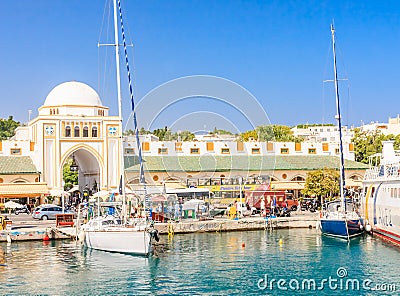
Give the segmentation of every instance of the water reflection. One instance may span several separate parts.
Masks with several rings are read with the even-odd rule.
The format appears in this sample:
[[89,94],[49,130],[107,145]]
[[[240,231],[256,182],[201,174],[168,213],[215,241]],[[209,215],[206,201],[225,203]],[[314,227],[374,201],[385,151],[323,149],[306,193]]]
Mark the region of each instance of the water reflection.
[[[323,278],[336,275],[338,267],[346,268],[350,276],[391,282],[400,271],[400,261],[399,250],[370,237],[363,237],[353,240],[348,244],[343,241],[321,236],[313,229],[292,229],[275,231],[258,231],[223,233],[208,233],[181,235],[176,235],[172,238],[162,237],[161,243],[157,247],[157,256],[146,258],[92,250],[70,241],[52,241],[45,244],[41,242],[17,242],[9,246],[0,243],[0,264],[3,260],[7,264],[0,267],[0,283],[2,294],[54,294],[58,295],[71,294],[99,295],[118,294],[143,295],[184,295],[203,294],[207,295],[260,294],[256,282],[267,273],[272,278]],[[281,295],[280,291],[271,291],[271,295]],[[323,291],[326,295],[331,294]]]

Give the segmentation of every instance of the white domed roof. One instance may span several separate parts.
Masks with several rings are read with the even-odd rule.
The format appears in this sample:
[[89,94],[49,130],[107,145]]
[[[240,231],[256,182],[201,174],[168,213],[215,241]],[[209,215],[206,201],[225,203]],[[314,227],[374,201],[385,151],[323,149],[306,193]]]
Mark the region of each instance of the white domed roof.
[[70,105],[93,106],[103,106],[99,96],[95,90],[89,86],[83,83],[75,81],[69,81],[61,84],[52,89],[48,95],[44,103],[44,106],[66,106]]

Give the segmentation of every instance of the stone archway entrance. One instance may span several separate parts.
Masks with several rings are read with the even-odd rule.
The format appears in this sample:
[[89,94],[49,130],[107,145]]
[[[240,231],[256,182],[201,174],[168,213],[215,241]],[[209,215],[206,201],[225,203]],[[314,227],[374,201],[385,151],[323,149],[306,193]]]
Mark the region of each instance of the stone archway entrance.
[[100,189],[102,185],[101,172],[100,165],[98,159],[90,152],[83,148],[79,148],[68,155],[62,166],[63,168],[67,159],[72,158],[75,163],[77,167],[78,177],[78,188],[81,193],[85,190],[89,190],[92,192],[96,192]]

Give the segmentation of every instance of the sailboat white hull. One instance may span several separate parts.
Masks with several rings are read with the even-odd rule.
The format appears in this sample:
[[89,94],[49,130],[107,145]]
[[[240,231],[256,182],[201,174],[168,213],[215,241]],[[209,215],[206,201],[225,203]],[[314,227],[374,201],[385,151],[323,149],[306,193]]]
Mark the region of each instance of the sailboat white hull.
[[114,229],[100,230],[85,230],[85,243],[87,247],[95,249],[104,251],[115,252],[147,256],[151,253],[151,238],[150,234],[146,231],[139,231],[135,228],[117,227],[111,227]]

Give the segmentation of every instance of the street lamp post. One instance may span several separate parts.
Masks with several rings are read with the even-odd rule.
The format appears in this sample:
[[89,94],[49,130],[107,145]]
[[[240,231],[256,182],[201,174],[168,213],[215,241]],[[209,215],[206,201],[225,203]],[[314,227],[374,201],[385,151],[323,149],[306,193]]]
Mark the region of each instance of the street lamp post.
[[79,168],[77,164],[76,163],[74,155],[72,155],[72,163],[70,167],[70,171],[75,172],[77,172]]

